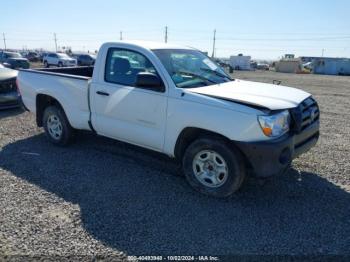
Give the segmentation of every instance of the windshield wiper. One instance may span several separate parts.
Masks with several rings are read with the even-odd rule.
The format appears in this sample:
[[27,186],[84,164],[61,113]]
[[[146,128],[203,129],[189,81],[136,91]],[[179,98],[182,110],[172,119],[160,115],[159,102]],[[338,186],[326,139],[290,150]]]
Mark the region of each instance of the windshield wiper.
[[200,70],[205,71],[210,73],[214,73],[216,75],[220,77],[229,79],[229,80],[233,81],[233,80],[230,76],[226,75],[223,74],[215,70],[214,70],[207,68],[200,68]]
[[174,74],[179,73],[179,74],[183,74],[191,76],[196,77],[205,81],[211,82],[212,83],[216,84],[218,83],[205,77],[201,75],[186,71],[176,71],[178,72],[173,72]]

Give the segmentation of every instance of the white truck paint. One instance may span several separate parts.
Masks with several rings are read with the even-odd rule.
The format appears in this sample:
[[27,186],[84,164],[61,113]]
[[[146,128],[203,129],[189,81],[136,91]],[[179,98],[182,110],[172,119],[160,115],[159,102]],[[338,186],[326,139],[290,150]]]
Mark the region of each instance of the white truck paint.
[[[42,115],[38,110],[45,110],[38,103],[38,97],[44,95],[53,99],[61,106],[72,128],[94,131],[98,134],[161,152],[173,157],[179,157],[176,150],[184,130],[193,129],[221,136],[236,145],[253,168],[255,172],[262,176],[266,176],[277,173],[289,163],[294,156],[294,144],[296,140],[305,140],[313,138],[313,141],[302,148],[301,153],[307,150],[316,143],[318,136],[318,108],[316,103],[313,107],[312,131],[304,136],[304,131],[297,134],[290,131],[277,137],[268,136],[262,130],[259,116],[273,116],[282,111],[298,109],[311,95],[301,90],[292,88],[239,80],[229,81],[218,68],[205,58],[203,60],[208,67],[210,77],[204,73],[199,76],[192,75],[197,71],[186,72],[178,71],[176,75],[171,75],[160,57],[168,52],[175,52],[172,59],[183,59],[176,52],[190,53],[191,62],[195,59],[197,50],[191,48],[146,42],[117,42],[104,44],[100,49],[93,71],[92,77],[65,73],[69,71],[49,71],[21,70],[18,77],[18,83],[25,107],[30,111],[37,114],[39,126]],[[129,59],[134,59],[140,54],[150,61],[163,84],[163,91],[150,89],[107,81],[109,67],[107,67],[108,52],[118,52],[119,48],[126,52],[134,52]],[[279,163],[279,169],[260,168],[265,163],[258,163],[253,149],[263,143],[273,147],[278,141],[278,158],[287,146],[290,153],[287,163]],[[110,56],[114,63],[121,62],[128,64],[126,76],[134,69],[128,67],[139,63],[134,61],[127,63],[124,56]],[[194,82],[197,86],[202,80],[202,86],[183,88],[179,87],[180,84]],[[114,77],[118,72],[113,69],[110,74]],[[271,164],[281,160],[272,159]],[[204,75],[209,79],[203,80]],[[282,136],[284,145],[281,145]]]

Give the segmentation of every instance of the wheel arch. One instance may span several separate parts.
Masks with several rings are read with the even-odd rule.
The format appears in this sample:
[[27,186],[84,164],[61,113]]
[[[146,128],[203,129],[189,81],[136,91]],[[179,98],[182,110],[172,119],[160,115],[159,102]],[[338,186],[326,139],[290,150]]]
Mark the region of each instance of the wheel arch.
[[219,139],[225,142],[231,147],[240,152],[245,162],[247,168],[251,169],[251,164],[249,160],[242,150],[236,145],[235,141],[234,141],[223,135],[219,133],[209,130],[201,128],[193,127],[185,127],[180,133],[180,134],[177,139],[174,150],[174,155],[176,159],[181,160],[181,159],[185,152],[188,146],[198,138],[201,137],[211,137],[217,139]]
[[49,95],[45,94],[37,94],[36,99],[36,118],[37,126],[42,127],[43,125],[43,116],[45,109],[49,106],[56,106],[62,109],[66,116],[68,116],[67,115],[61,103],[55,98]]
[[187,147],[194,141],[198,138],[201,137],[215,137],[226,141],[229,142],[230,140],[226,137],[225,136],[213,131],[201,128],[193,127],[185,127],[180,133],[176,141],[176,142],[174,150],[174,155],[177,159],[181,159]]

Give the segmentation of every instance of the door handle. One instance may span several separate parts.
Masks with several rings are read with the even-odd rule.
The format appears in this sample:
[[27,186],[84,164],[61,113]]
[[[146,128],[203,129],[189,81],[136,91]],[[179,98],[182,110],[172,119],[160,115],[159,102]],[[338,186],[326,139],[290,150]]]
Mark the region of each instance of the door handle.
[[96,94],[97,94],[105,96],[109,96],[109,93],[108,93],[101,91],[97,91]]

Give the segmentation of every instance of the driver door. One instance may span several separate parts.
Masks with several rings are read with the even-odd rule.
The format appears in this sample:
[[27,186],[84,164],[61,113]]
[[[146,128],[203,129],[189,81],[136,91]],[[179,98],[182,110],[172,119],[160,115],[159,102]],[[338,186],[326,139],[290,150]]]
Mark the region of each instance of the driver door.
[[148,72],[157,73],[150,60],[140,53],[129,49],[110,48],[107,55],[106,63],[103,82],[96,83],[92,83],[91,89],[94,93],[91,95],[92,101],[92,120],[96,131],[100,134],[109,137],[150,148],[161,152],[163,148],[166,118],[167,98],[164,88],[161,90],[154,90],[142,88],[136,86],[136,77],[139,72]]

